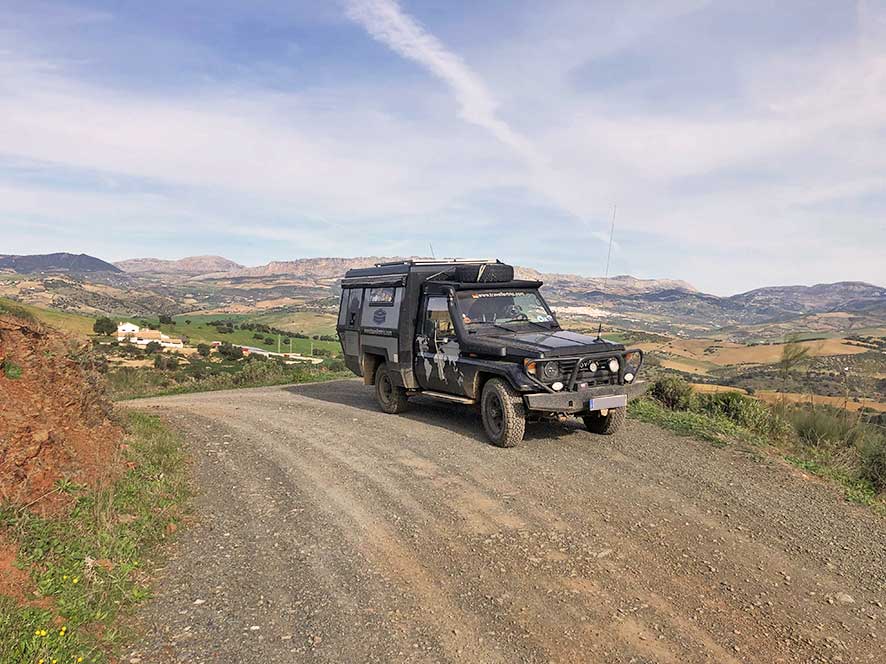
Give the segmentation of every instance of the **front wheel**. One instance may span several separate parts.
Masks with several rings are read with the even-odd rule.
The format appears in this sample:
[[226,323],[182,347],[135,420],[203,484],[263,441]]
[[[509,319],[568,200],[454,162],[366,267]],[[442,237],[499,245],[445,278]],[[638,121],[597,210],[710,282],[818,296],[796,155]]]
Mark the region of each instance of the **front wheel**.
[[491,442],[500,447],[514,447],[523,439],[525,428],[525,414],[522,399],[519,394],[501,379],[492,378],[484,386],[481,398],[481,416],[485,431]]
[[593,433],[605,435],[611,435],[617,432],[622,426],[626,419],[626,408],[623,407],[619,408],[609,409],[606,415],[601,414],[599,410],[590,413],[582,418],[587,429]]
[[384,412],[392,414],[396,414],[405,411],[408,406],[408,401],[405,389],[395,384],[386,363],[383,363],[377,368],[375,377],[376,397],[379,404]]

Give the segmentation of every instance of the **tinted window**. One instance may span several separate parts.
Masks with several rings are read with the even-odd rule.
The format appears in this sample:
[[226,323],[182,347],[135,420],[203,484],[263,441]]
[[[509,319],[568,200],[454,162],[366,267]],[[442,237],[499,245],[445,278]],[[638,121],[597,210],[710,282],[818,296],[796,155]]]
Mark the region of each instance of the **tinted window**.
[[395,288],[371,288],[369,294],[369,304],[376,306],[386,306],[393,305],[395,298]]

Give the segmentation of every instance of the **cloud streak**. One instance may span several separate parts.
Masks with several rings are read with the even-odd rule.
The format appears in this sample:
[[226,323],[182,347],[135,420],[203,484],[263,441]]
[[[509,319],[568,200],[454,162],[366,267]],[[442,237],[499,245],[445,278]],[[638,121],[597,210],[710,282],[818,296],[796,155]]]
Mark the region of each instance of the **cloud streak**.
[[413,18],[404,12],[395,0],[348,0],[346,4],[348,16],[363,27],[372,37],[402,56],[419,64],[450,87],[459,104],[459,116],[465,121],[487,130],[498,140],[512,149],[535,166],[542,158],[527,138],[515,130],[497,115],[498,103],[481,78],[456,54],[451,51],[434,35],[428,31]]

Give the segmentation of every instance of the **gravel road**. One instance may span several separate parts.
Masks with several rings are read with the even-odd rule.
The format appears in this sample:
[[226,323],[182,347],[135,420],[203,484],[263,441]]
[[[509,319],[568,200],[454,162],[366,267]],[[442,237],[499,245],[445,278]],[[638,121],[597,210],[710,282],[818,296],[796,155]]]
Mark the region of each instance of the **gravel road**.
[[420,399],[406,415],[383,415],[359,380],[177,396],[133,402],[131,407],[159,413],[185,433],[194,457],[197,522],[171,547],[169,563],[157,571],[157,596],[137,616],[145,635],[124,657],[123,662],[677,662],[886,662],[886,519],[843,501],[831,487],[747,449],[719,448],[633,421],[615,437],[594,436],[573,425],[529,425],[524,444],[508,451],[487,445],[473,410]]

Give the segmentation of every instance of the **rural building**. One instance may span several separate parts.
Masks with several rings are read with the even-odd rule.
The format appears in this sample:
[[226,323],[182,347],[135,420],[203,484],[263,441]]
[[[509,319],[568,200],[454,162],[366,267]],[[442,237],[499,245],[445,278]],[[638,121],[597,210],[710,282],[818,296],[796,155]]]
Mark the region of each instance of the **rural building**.
[[117,341],[122,342],[127,341],[141,347],[145,347],[152,342],[157,342],[164,348],[183,348],[184,344],[182,339],[171,337],[159,331],[147,329],[143,330],[138,326],[128,322],[124,323],[118,323],[117,334]]

